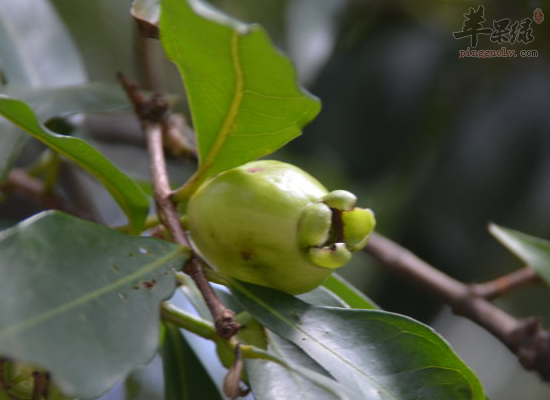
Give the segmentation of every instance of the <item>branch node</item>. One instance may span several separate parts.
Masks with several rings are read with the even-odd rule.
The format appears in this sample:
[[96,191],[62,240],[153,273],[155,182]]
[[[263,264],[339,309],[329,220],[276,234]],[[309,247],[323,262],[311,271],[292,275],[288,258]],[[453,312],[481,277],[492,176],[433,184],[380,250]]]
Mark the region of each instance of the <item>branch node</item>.
[[510,338],[511,344],[514,348],[520,362],[528,370],[534,370],[538,372],[542,379],[546,381],[550,381],[550,332],[543,329],[541,319],[534,317],[530,317],[520,321],[517,328],[510,334]]
[[234,319],[235,313],[231,310],[226,308],[226,309],[221,311],[220,317],[216,319],[215,323],[215,327],[218,335],[219,336],[225,339],[228,339],[235,335],[241,328],[240,324]]
[[205,275],[202,265],[202,261],[198,257],[194,257],[186,263],[184,270],[194,281],[203,296],[206,303],[212,314],[217,335],[225,339],[229,339],[237,333],[241,327],[239,323],[234,319],[235,313],[224,305],[219,299],[210,285]]
[[126,79],[122,73],[118,73],[117,76],[123,87],[128,97],[134,105],[134,111],[142,123],[148,122],[157,123],[164,125],[166,122],[170,114],[170,105],[164,96],[159,93],[154,93],[148,97],[139,91],[139,85]]

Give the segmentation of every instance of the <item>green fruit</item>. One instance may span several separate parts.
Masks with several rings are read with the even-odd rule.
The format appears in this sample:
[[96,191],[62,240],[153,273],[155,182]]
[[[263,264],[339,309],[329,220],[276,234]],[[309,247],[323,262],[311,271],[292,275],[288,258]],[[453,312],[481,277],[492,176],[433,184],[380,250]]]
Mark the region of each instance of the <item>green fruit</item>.
[[309,291],[321,284],[335,268],[343,266],[351,258],[351,252],[363,248],[375,224],[374,215],[371,210],[354,207],[357,198],[349,192],[341,190],[329,192],[314,178],[302,170],[292,165],[276,161],[255,161],[216,175],[203,184],[190,199],[187,211],[187,223],[191,239],[197,251],[212,267],[233,278],[295,294]]

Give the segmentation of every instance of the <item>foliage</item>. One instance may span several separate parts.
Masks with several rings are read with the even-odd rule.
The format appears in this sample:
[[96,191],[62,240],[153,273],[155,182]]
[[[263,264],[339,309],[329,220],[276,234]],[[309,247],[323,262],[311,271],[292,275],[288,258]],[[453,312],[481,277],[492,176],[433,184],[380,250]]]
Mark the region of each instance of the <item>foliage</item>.
[[43,366],[50,370],[65,393],[85,397],[96,397],[127,374],[134,365],[147,362],[157,347],[158,335],[159,302],[166,299],[175,290],[175,281],[171,269],[179,267],[186,257],[186,249],[171,243],[150,238],[128,236],[111,229],[56,212],[46,212],[29,219],[13,228],[4,231],[0,239],[0,262],[3,277],[0,289],[6,299],[14,299],[3,310],[0,326],[0,352],[3,356]]
[[[203,11],[195,12],[190,5],[200,6],[199,2],[188,3],[177,0],[167,0],[162,2],[163,11],[160,18],[161,38],[167,54],[177,65],[185,81],[198,142],[199,156],[199,168],[186,186],[175,196],[183,198],[185,193],[193,190],[209,176],[271,153],[300,134],[300,129],[318,113],[320,107],[318,101],[296,85],[294,71],[288,59],[280,54],[270,43],[265,32],[258,25],[247,25],[227,17],[210,9],[197,8]],[[201,52],[187,52],[192,48],[203,48]]]
[[[23,101],[3,96],[0,99],[0,114],[47,145],[53,150],[73,161],[97,177],[110,192],[128,216],[133,230],[139,231],[142,227],[149,207],[149,203],[139,186],[119,170],[100,153],[81,139],[69,136],[56,134],[41,126],[31,109]],[[79,111],[85,111],[84,107]]]
[[[129,107],[119,89],[107,84],[86,84],[77,56],[65,29],[45,0],[36,2],[43,10],[36,23],[56,28],[42,53],[28,52],[36,38],[24,32],[29,22],[14,19],[21,11],[9,8],[9,0],[0,0],[0,33],[10,32],[0,39],[0,67],[7,83],[0,88],[0,139],[0,178],[6,182],[28,134],[42,142],[45,155],[54,153],[92,175],[107,189],[129,220],[125,232],[60,212],[48,211],[33,216],[0,233],[0,355],[51,371],[53,381],[67,397],[96,398],[110,389],[136,366],[147,363],[158,351],[163,360],[166,399],[197,398],[223,398],[216,383],[202,365],[196,348],[182,332],[182,328],[214,342],[224,364],[233,369],[235,341],[217,337],[205,304],[193,282],[180,273],[192,250],[171,242],[167,233],[158,228],[155,239],[147,237],[165,215],[146,219],[151,201],[133,177],[126,174],[86,137],[77,137],[79,121],[70,116],[91,111],[105,113]],[[487,399],[478,378],[436,331],[412,318],[379,309],[370,299],[336,274],[320,287],[302,296],[293,296],[267,288],[232,280],[217,293],[245,322],[238,336],[245,361],[244,379],[258,400],[289,398],[341,399],[478,400]],[[198,168],[175,192],[174,199],[183,204],[208,177],[272,153],[301,134],[301,130],[321,110],[319,101],[296,83],[296,73],[289,60],[275,48],[262,28],[230,18],[198,0],[135,1],[133,11],[154,26],[158,21],[162,44],[168,57],[176,64],[184,80],[198,145]],[[493,225],[492,232],[520,258],[537,269],[543,278],[549,281],[550,246],[544,241]],[[54,71],[67,70],[68,79],[48,71],[32,71],[37,65],[24,55],[61,63]],[[163,304],[176,291],[176,278],[190,304],[178,309]],[[10,388],[0,387],[0,399],[12,396]],[[46,176],[55,165],[45,164]],[[54,50],[64,46],[63,58]],[[57,133],[59,120],[67,122]],[[17,29],[9,32],[14,20]]]
[[526,264],[534,268],[547,285],[550,285],[550,242],[546,240],[522,233],[515,230],[502,227],[492,223],[488,228],[494,237],[498,240]]

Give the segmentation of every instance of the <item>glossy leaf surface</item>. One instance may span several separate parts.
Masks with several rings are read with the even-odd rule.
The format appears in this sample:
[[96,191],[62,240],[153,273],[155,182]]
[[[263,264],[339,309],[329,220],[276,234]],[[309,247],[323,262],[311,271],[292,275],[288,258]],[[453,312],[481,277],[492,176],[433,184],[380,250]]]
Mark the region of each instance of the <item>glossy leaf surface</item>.
[[312,306],[284,293],[253,285],[238,282],[233,285],[233,291],[236,297],[249,312],[269,329],[295,344],[332,375],[340,383],[355,393],[361,393],[365,400],[395,399],[406,400],[461,400],[472,399],[480,400],[485,398],[481,385],[471,370],[459,359],[446,342],[430,328],[407,317],[377,310],[362,310]]
[[[299,399],[310,400],[332,400],[340,398],[339,396],[296,372],[274,362],[260,359],[246,359],[246,365],[250,381],[255,397],[259,400]],[[322,375],[327,375],[325,371],[301,350],[291,343],[268,331],[269,346],[268,351],[292,365],[313,371]]]
[[297,85],[295,72],[289,60],[274,48],[263,29],[256,25],[248,25],[230,18],[196,0],[163,0],[160,21],[161,39],[166,52],[179,68],[185,82],[198,142],[200,165],[188,187],[193,188],[209,176],[271,153],[299,135],[302,127],[314,118],[320,109],[319,101]]
[[106,187],[125,213],[135,231],[140,231],[149,209],[149,201],[139,186],[94,148],[81,139],[69,136],[55,134],[40,124],[36,116],[29,106],[20,100],[0,95],[0,114],[48,146],[76,163],[93,175]]
[[0,233],[0,291],[4,300],[0,317],[0,355],[41,366],[50,371],[55,381],[65,393],[85,398],[98,397],[125,376],[134,366],[148,362],[156,351],[159,339],[158,326],[160,303],[171,295],[175,288],[174,268],[181,268],[187,257],[186,248],[157,239],[129,236],[99,225],[57,212],[45,212]]

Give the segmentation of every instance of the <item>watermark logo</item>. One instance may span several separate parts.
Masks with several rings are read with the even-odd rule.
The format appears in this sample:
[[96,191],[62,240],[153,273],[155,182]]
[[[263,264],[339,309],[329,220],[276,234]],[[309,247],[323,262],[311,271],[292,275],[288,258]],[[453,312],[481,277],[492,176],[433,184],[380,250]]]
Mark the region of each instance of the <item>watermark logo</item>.
[[472,8],[469,9],[469,13],[464,14],[465,20],[463,24],[462,31],[457,32],[453,32],[453,36],[457,39],[461,39],[469,36],[471,41],[471,46],[476,49],[478,42],[478,35],[487,35],[492,34],[492,30],[489,28],[484,28],[482,24],[486,21],[484,15],[484,6],[480,5],[476,11]]
[[534,12],[533,20],[538,24],[539,24],[544,20],[544,16],[541,9],[539,8],[537,8]]
[[519,21],[513,21],[508,18],[492,21],[492,27],[486,26],[485,9],[483,5],[479,5],[477,9],[470,8],[468,13],[463,14],[465,18],[461,31],[453,32],[454,39],[458,39],[470,38],[470,46],[465,50],[459,50],[459,58],[472,57],[484,58],[499,57],[517,57],[518,53],[523,57],[538,57],[538,51],[534,50],[522,50],[518,52],[514,50],[507,50],[505,46],[498,50],[476,50],[478,45],[480,36],[488,36],[489,40],[493,43],[501,45],[507,43],[512,45],[517,43],[528,44],[534,41],[534,33],[531,25],[533,21],[539,25],[544,19],[543,11],[538,7],[534,12],[532,18],[525,18]]

